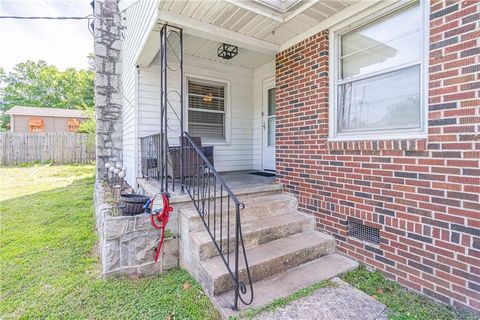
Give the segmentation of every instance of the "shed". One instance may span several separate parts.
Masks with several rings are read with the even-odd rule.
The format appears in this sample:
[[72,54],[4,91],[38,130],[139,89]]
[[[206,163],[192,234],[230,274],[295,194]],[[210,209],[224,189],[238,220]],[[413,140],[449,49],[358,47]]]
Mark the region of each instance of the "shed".
[[5,113],[10,115],[10,128],[11,132],[26,133],[66,132],[77,132],[79,128],[80,123],[88,118],[83,110],[51,108],[22,106],[15,106]]

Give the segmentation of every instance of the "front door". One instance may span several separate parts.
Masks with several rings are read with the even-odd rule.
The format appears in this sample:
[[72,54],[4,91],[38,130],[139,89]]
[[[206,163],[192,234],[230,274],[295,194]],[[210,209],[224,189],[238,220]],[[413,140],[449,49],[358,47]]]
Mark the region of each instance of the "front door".
[[263,88],[263,158],[263,169],[269,171],[275,171],[275,144],[276,136],[275,131],[276,125],[275,108],[276,110],[275,99],[275,83],[273,79],[264,83]]

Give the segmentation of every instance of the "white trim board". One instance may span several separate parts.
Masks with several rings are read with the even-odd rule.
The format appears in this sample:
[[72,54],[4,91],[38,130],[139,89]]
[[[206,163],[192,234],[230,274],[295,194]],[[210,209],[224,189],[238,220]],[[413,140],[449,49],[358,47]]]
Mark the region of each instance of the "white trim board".
[[259,15],[269,18],[273,20],[281,23],[285,23],[299,15],[319,1],[320,0],[304,0],[300,2],[299,6],[294,9],[294,10],[283,13],[278,13],[272,12],[273,9],[268,9],[265,5],[253,2],[247,2],[236,0],[223,0],[228,3],[252,12]]
[[214,39],[215,41],[228,43],[237,46],[255,51],[260,53],[271,54],[275,54],[280,51],[280,47],[276,44],[249,36],[230,30],[210,24],[169,12],[163,11],[159,11],[158,18],[161,22],[165,22],[182,28],[185,33],[202,38],[209,39]]
[[356,3],[326,18],[318,24],[306,31],[305,31],[280,45],[280,51],[283,51],[308,38],[332,27],[345,22],[345,20],[349,19],[354,16],[360,19],[369,15],[373,12],[399,2],[407,3],[410,1],[402,0],[364,0]]

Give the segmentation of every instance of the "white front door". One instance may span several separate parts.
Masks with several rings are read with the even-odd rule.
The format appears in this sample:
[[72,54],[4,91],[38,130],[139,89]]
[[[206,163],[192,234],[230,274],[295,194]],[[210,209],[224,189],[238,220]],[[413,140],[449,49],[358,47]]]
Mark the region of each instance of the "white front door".
[[263,169],[269,171],[275,171],[275,144],[276,136],[275,132],[276,124],[275,108],[276,110],[275,99],[275,84],[274,79],[263,83],[263,113],[262,111],[263,118]]

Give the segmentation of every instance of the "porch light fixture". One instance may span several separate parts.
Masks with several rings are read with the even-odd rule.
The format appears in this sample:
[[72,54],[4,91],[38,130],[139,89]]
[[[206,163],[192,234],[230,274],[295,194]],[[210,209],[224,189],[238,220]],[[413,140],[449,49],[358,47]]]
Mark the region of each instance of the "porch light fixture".
[[238,53],[238,47],[236,46],[223,43],[217,50],[217,56],[227,60],[231,59],[237,55]]

